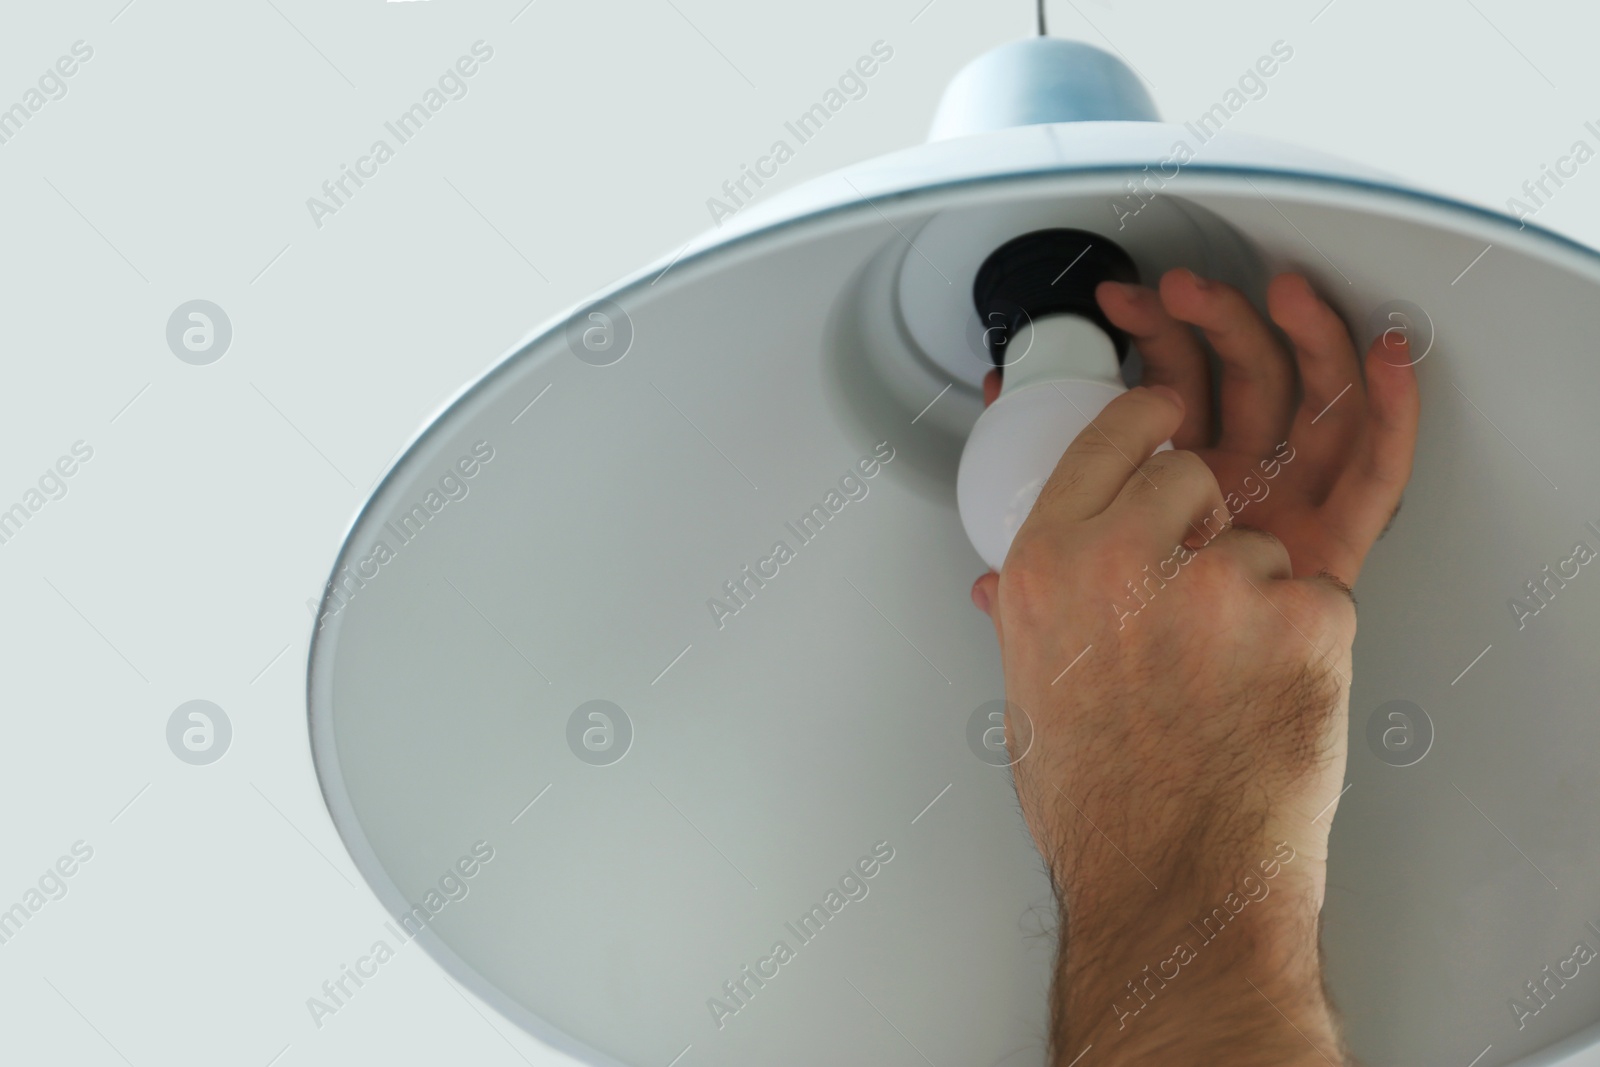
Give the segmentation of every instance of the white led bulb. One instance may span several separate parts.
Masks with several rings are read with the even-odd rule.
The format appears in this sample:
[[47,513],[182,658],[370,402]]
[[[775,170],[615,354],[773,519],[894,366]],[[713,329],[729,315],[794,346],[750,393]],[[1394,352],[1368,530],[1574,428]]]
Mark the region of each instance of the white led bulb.
[[976,551],[991,568],[999,571],[1014,538],[1067,447],[1112,399],[1126,391],[1112,339],[1095,323],[1075,314],[1046,315],[1020,327],[1006,349],[1023,353],[1005,366],[1001,396],[978,418],[963,450],[957,478],[958,509],[965,529]]

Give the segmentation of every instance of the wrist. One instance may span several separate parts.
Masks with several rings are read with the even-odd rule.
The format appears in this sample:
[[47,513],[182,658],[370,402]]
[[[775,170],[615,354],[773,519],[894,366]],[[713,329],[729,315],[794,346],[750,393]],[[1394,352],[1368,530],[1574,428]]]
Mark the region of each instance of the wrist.
[[1214,864],[1208,875],[1181,861],[1160,872],[1158,890],[1143,882],[1141,895],[1129,892],[1120,878],[1105,885],[1063,885],[1063,948],[1057,964],[1054,1034],[1057,1062],[1065,1064],[1091,1043],[1100,1063],[1135,1063],[1160,1053],[1163,1064],[1210,1063],[1224,1050],[1235,1065],[1342,1062],[1332,1015],[1323,992],[1317,931],[1324,871],[1286,842],[1264,850],[1254,862]]

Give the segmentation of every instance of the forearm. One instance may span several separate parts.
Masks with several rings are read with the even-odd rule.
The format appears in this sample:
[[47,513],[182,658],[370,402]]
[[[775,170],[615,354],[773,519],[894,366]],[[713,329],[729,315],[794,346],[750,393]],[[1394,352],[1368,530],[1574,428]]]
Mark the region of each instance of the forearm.
[[1136,872],[1137,887],[1120,872],[1098,881],[1086,875],[1064,878],[1063,939],[1053,987],[1052,1065],[1065,1067],[1091,1047],[1096,1065],[1149,1064],[1176,1067],[1226,1062],[1237,1067],[1342,1064],[1345,1060],[1322,984],[1317,932],[1322,872],[1286,843],[1254,860],[1200,865],[1180,859],[1154,875],[1162,888],[1156,890]]

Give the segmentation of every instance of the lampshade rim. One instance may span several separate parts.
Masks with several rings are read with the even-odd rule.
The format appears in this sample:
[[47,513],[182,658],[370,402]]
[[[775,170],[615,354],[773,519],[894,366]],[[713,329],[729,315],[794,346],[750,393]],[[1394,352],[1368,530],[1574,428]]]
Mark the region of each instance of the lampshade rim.
[[[721,237],[714,230],[692,240],[678,256],[661,258],[542,322],[490,367],[450,396],[429,416],[387,466],[344,529],[313,624],[306,665],[306,713],[312,763],[324,804],[355,866],[391,917],[409,905],[366,835],[343,779],[333,727],[332,678],[343,614],[333,614],[322,623],[338,573],[354,561],[360,536],[378,524],[378,504],[388,498],[430,443],[494,396],[496,386],[559,334],[576,315],[606,299],[626,306],[629,296],[642,293],[673,271],[677,283],[767,243],[852,224],[859,218],[884,217],[884,207],[914,203],[934,205],[985,190],[1015,190],[1072,179],[1121,178],[1138,168],[1125,163],[1037,168],[964,175],[927,183],[914,183],[805,210]],[[1195,162],[1184,166],[1186,187],[1206,194],[1263,185],[1318,189],[1366,197],[1399,213],[1408,208],[1453,219],[1457,232],[1479,232],[1492,245],[1536,251],[1546,258],[1560,257],[1600,282],[1600,251],[1559,233],[1488,208],[1427,191],[1366,178],[1288,168]],[[430,927],[415,938],[449,976],[537,1039],[594,1067],[628,1066],[575,1038],[507,994],[464,959]],[[1546,1067],[1573,1053],[1600,1043],[1599,1022],[1518,1061],[1519,1067]],[[855,167],[838,173],[853,176]]]

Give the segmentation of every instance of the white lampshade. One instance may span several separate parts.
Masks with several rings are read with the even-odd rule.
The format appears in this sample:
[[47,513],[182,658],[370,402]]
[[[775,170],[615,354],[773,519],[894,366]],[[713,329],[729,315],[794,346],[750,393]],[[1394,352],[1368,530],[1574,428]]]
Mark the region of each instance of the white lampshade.
[[[1055,928],[1050,888],[1018,814],[1007,767],[982,738],[1003,685],[992,629],[967,598],[984,566],[956,513],[957,464],[982,405],[971,281],[981,260],[1010,237],[1051,226],[1102,232],[1126,249],[1147,281],[1180,264],[1260,296],[1274,271],[1304,270],[1365,342],[1400,315],[1411,327],[1423,398],[1422,437],[1405,506],[1361,575],[1348,778],[1334,833],[1323,937],[1332,989],[1358,1056],[1376,1063],[1458,1062],[1552,1064],[1600,1039],[1600,980],[1586,967],[1521,1030],[1507,1003],[1579,942],[1600,943],[1600,722],[1594,708],[1600,577],[1563,568],[1578,541],[1600,550],[1600,469],[1594,462],[1600,256],[1553,234],[1307,151],[1234,134],[1140,120],[1045,121],[984,130],[983,108],[953,109],[939,140],[853,167],[744,210],[720,229],[539,329],[444,408],[386,474],[348,533],[310,655],[309,702],[312,747],[328,807],[356,864],[396,920],[422,905],[420,946],[508,1018],[591,1065],[1039,1064]],[[454,898],[431,888],[481,841],[492,850]],[[1080,45],[1042,58],[1100,69]],[[827,920],[807,939],[796,926],[820,904]]]

